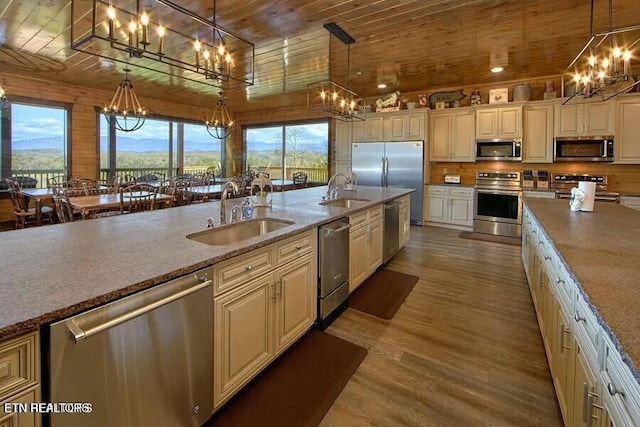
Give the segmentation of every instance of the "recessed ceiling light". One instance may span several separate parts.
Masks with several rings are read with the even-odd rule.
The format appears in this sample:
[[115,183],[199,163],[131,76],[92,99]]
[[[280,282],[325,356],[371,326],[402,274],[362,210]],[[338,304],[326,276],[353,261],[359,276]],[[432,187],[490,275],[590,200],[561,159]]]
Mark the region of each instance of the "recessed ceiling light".
[[494,73],[499,73],[503,71],[504,69],[503,67],[499,66],[491,68],[491,72]]
[[380,89],[384,89],[388,86],[386,84],[382,83],[381,83],[376,86]]
[[101,66],[105,67],[109,67],[113,66],[113,62],[107,59],[101,59],[100,62]]

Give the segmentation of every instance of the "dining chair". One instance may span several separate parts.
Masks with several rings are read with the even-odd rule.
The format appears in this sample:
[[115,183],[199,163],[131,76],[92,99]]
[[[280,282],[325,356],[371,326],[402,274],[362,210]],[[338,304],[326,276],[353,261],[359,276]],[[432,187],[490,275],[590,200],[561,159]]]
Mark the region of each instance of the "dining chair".
[[120,189],[120,209],[121,213],[131,213],[154,210],[158,188],[157,186],[141,183],[143,184],[136,184]]
[[[35,207],[29,208],[22,193],[20,184],[18,182],[11,179],[7,179],[5,180],[8,185],[8,192],[14,209],[15,221],[15,229],[21,229],[28,225],[36,225],[37,211]],[[54,210],[48,206],[41,206],[40,211],[43,218],[46,216],[50,223],[52,222]]]
[[71,222],[75,219],[73,210],[70,202],[69,197],[66,191],[60,191],[54,193],[53,200],[55,210],[57,218],[59,223],[64,223]]

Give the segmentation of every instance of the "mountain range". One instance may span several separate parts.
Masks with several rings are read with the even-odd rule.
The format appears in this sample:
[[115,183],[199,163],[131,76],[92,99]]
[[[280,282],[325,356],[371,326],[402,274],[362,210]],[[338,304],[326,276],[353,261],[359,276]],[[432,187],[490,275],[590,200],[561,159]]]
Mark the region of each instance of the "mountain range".
[[[151,152],[164,151],[167,142],[160,139],[148,138],[139,139],[119,136],[117,142],[117,148],[119,152]],[[50,137],[48,138],[34,138],[12,141],[12,150],[26,150],[63,149],[63,137]],[[217,141],[212,138],[210,141],[197,141],[191,140],[185,141],[185,152],[219,150]],[[326,143],[318,142],[305,142],[299,144],[298,149],[304,151],[323,152],[327,151]],[[252,150],[261,151],[272,151],[279,146],[273,143],[259,142],[253,141],[249,144]]]

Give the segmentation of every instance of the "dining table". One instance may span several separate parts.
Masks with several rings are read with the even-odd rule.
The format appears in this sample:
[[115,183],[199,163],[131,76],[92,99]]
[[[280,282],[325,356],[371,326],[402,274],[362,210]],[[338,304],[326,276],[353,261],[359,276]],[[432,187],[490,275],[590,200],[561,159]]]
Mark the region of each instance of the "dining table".
[[188,197],[193,197],[201,199],[204,201],[215,198],[220,197],[223,191],[224,185],[220,184],[212,184],[210,185],[191,186],[184,188],[185,195]]
[[[121,205],[120,199],[121,195],[118,193],[111,193],[109,194],[104,194],[85,196],[70,197],[69,201],[73,209],[79,210],[81,212],[83,219],[90,219],[97,211],[114,210],[119,209]],[[169,206],[173,200],[173,196],[159,193],[156,196],[156,203],[164,204]],[[128,206],[129,200],[126,193],[124,194],[123,203],[124,207]],[[136,192],[136,194],[144,195],[145,192]]]
[[276,191],[281,191],[290,190],[295,188],[295,184],[292,180],[282,179],[273,179],[271,180],[272,188]]
[[34,199],[34,204],[36,215],[35,217],[36,223],[39,227],[42,223],[42,207],[45,203],[52,202],[53,194],[52,189],[48,188],[24,188],[20,190],[25,200],[26,207],[30,204],[30,200]]

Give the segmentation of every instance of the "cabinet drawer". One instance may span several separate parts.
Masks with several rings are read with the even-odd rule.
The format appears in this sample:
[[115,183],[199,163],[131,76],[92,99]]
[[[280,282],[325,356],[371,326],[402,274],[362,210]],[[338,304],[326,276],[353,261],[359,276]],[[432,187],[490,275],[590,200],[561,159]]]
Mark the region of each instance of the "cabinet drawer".
[[469,188],[451,188],[450,190],[449,188],[450,194],[451,196],[464,197],[472,197],[473,193],[473,189]]
[[401,208],[409,206],[410,202],[410,196],[402,196],[401,198],[397,199]]
[[379,218],[383,218],[383,208],[382,204],[377,206],[369,209],[368,212],[368,217],[369,221],[374,221]]
[[317,240],[316,233],[316,229],[313,229],[299,235],[294,236],[276,244],[276,264],[281,265],[290,261],[298,258],[303,255],[312,251],[315,247],[315,243]]
[[368,211],[364,211],[349,216],[349,223],[352,225],[351,230],[367,222],[368,215]]
[[39,365],[38,361],[39,353],[38,333],[35,332],[13,338],[0,343],[0,401],[15,393],[37,384],[39,374],[38,369]]
[[447,195],[448,191],[448,188],[444,187],[432,186],[428,186],[427,189],[428,194],[436,194]]
[[248,254],[231,259],[214,266],[214,295],[231,289],[247,281],[257,277],[269,271],[275,267],[274,255],[272,246],[268,248],[257,250]]

